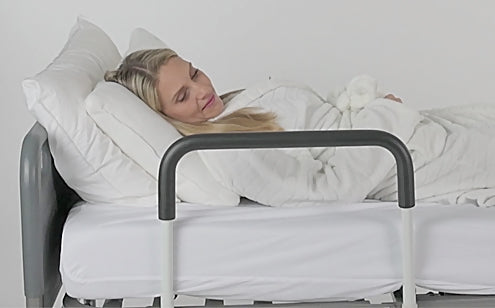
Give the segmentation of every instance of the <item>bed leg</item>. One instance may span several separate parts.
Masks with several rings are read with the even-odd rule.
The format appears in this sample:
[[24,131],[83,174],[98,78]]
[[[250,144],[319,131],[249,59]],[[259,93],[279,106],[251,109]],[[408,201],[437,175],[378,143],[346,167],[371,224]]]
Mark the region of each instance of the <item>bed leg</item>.
[[173,220],[163,220],[162,223],[162,266],[162,290],[160,298],[160,308],[173,308],[174,306],[173,274],[173,258],[174,252],[173,247],[174,243],[173,236]]
[[402,253],[403,275],[403,308],[417,308],[416,297],[414,268],[413,259],[414,261],[413,236],[412,208],[401,208],[402,222]]

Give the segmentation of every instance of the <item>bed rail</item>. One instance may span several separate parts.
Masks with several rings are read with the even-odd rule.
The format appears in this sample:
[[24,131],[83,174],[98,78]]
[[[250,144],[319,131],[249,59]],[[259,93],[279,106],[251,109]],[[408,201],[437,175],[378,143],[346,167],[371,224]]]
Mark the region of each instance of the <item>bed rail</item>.
[[170,146],[162,158],[159,173],[159,196],[158,215],[163,225],[162,278],[161,307],[174,308],[173,273],[173,223],[176,214],[175,191],[175,179],[177,163],[187,153],[197,150],[262,148],[330,147],[338,147],[377,146],[385,148],[391,152],[396,160],[398,182],[398,204],[402,211],[402,238],[403,288],[403,307],[410,308],[417,307],[416,302],[415,287],[413,271],[413,239],[411,209],[415,206],[414,173],[412,159],[407,148],[399,138],[387,132],[376,130],[342,130],[340,131],[302,131],[280,132],[239,133],[205,134],[188,136],[180,139]]

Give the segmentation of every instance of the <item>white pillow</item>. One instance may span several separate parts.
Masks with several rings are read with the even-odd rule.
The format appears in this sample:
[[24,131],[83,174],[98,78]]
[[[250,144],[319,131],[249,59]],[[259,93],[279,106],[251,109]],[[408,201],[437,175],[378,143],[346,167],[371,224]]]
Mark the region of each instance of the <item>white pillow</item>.
[[103,77],[106,70],[114,69],[121,59],[118,49],[108,36],[99,27],[79,17],[71,31],[67,42],[59,54],[48,67],[33,77],[25,79],[22,84],[28,107],[39,123],[47,130],[50,149],[57,169],[66,182],[71,187],[86,201],[111,203],[156,205],[156,181],[140,167],[120,151],[104,133],[100,131],[92,119],[87,115],[83,101]]
[[[124,153],[135,161],[157,180],[158,177],[159,165],[162,157],[169,146],[181,136],[175,128],[150,108],[136,96],[124,87],[112,82],[101,82],[88,97],[85,102],[88,113],[105,133],[121,148]],[[177,170],[176,190],[178,198],[184,201],[215,205],[238,205],[240,196],[227,189],[216,181],[210,173],[200,158],[197,152],[191,152],[180,160]],[[132,34],[127,54],[141,49],[158,48],[163,48],[167,46],[153,35],[144,29],[136,29]]]
[[150,49],[169,48],[164,42],[154,35],[145,29],[141,28],[135,28],[131,34],[131,38],[130,39],[128,48],[124,56],[125,57],[135,51],[146,49]]

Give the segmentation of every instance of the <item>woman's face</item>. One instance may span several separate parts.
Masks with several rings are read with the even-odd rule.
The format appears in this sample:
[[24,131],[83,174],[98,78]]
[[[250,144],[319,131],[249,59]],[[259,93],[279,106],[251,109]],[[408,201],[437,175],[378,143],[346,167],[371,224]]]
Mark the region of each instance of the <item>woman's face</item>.
[[223,111],[224,107],[223,101],[219,98],[208,76],[188,62],[179,57],[173,57],[167,61],[166,65],[162,65],[159,71],[157,90],[163,113],[172,118],[187,123],[193,123],[206,121],[217,116]]

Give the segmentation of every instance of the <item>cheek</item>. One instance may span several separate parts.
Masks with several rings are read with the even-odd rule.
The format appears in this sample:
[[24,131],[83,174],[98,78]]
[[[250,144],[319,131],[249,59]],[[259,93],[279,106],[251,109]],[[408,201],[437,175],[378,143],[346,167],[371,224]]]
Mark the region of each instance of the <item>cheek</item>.
[[182,110],[181,106],[178,104],[170,103],[162,103],[161,108],[162,106],[161,112],[167,116],[171,117],[172,118],[176,118],[182,114],[184,113],[180,111]]
[[173,110],[172,106],[168,105],[167,103],[161,102],[160,108],[161,106],[161,112],[166,115],[170,115],[168,114]]

